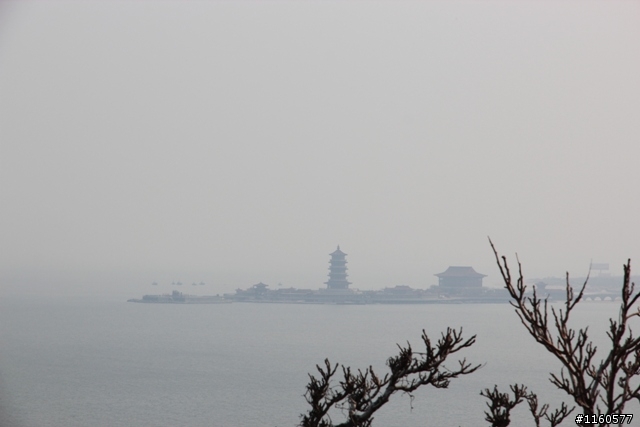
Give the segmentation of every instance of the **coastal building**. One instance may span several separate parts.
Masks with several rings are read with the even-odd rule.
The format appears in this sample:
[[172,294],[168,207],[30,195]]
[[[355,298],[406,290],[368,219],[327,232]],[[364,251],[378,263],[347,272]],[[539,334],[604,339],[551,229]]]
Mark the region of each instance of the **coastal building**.
[[439,285],[426,289],[414,289],[407,285],[399,285],[378,290],[369,290],[363,291],[348,288],[351,283],[347,280],[346,253],[342,252],[339,247],[330,255],[329,280],[325,283],[328,287],[317,290],[279,287],[276,291],[269,289],[268,285],[261,282],[245,289],[237,289],[235,293],[221,296],[201,296],[189,295],[176,291],[166,295],[144,295],[142,299],[131,299],[130,302],[147,303],[214,304],[236,302],[306,304],[428,304],[451,303],[492,303],[509,301],[509,295],[505,289],[490,289],[482,287],[482,281],[485,275],[478,273],[471,267],[450,266],[445,272],[436,275],[439,279]]
[[338,246],[336,251],[330,254],[331,258],[329,262],[330,263],[329,270],[329,280],[325,284],[327,285],[327,289],[348,289],[350,282],[347,281],[346,253],[342,252]]
[[482,279],[487,276],[476,272],[471,266],[451,266],[444,272],[435,275],[439,278],[439,286],[441,290],[450,290],[452,291],[457,290],[482,289]]
[[260,282],[245,290],[239,289],[236,290],[236,300],[260,300],[265,298],[271,292],[266,284]]

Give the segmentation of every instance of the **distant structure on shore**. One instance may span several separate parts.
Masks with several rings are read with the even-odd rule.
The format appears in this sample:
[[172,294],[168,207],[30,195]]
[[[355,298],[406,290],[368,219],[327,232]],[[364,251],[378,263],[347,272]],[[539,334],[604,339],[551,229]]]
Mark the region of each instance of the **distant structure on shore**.
[[221,297],[215,296],[202,297],[186,295],[176,291],[169,295],[146,295],[141,299],[129,300],[133,302],[156,303],[203,303],[210,304],[224,302],[285,303],[308,304],[426,304],[449,303],[499,303],[508,301],[508,295],[504,289],[490,289],[482,287],[482,279],[487,276],[475,271],[472,267],[451,266],[444,272],[435,275],[439,278],[439,284],[426,289],[415,289],[405,285],[399,285],[378,290],[361,290],[348,288],[351,283],[347,279],[346,255],[338,245],[336,250],[330,254],[328,281],[323,283],[327,286],[316,290],[305,288],[280,288],[273,290],[269,289],[267,284],[261,282],[245,289],[237,289],[234,294],[225,294]]
[[487,276],[477,272],[470,266],[449,266],[446,271],[435,275],[439,278],[439,282],[438,286],[443,293],[455,294],[463,292],[466,293],[481,290],[482,288],[482,279]]
[[346,253],[342,252],[338,244],[336,251],[330,254],[329,280],[325,284],[327,285],[327,289],[348,289],[348,286],[352,283],[347,281]]
[[170,294],[154,295],[144,295],[142,299],[131,299],[127,302],[164,304],[221,304],[234,302],[219,295],[213,296],[198,296],[185,294],[175,290]]

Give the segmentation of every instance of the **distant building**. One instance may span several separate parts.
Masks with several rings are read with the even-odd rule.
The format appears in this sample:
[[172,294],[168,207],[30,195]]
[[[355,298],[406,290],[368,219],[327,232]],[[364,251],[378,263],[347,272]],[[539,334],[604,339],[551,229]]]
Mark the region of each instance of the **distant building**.
[[268,285],[261,282],[245,290],[239,289],[236,290],[236,300],[240,301],[249,300],[261,300],[265,298],[269,293]]
[[451,266],[444,272],[435,275],[439,278],[439,286],[445,290],[453,290],[475,288],[482,288],[482,279],[487,276],[479,273],[478,273],[470,266]]
[[348,289],[350,282],[347,281],[346,253],[342,252],[338,246],[336,251],[330,254],[329,280],[325,283],[328,289]]

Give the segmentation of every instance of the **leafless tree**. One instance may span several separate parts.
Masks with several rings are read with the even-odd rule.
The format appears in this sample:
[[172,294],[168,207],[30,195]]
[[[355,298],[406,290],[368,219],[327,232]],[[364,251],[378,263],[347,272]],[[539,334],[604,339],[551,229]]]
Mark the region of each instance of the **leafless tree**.
[[485,419],[491,423],[492,427],[507,427],[510,423],[510,411],[527,397],[527,390],[525,386],[520,386],[516,384],[516,385],[510,387],[514,395],[513,401],[510,397],[508,393],[500,393],[496,385],[493,390],[487,389],[479,393],[490,401],[487,405],[489,409],[489,412],[485,412]]
[[[559,373],[551,373],[550,382],[568,394],[585,415],[622,414],[628,403],[634,400],[640,402],[640,337],[634,337],[630,324],[635,317],[640,317],[640,308],[632,309],[640,298],[640,293],[630,281],[631,274],[630,261],[624,264],[624,275],[619,314],[616,320],[610,319],[608,335],[611,345],[603,359],[596,360],[597,348],[589,338],[588,327],[574,329],[569,326],[570,317],[577,304],[583,299],[588,277],[576,295],[567,274],[564,308],[549,306],[547,298],[539,298],[534,286],[531,294],[527,293],[521,265],[518,259],[518,277],[513,279],[505,256],[500,256],[490,241],[502,277],[516,312],[528,333],[560,362],[562,367]],[[391,372],[380,378],[371,366],[363,371],[352,372],[351,368],[325,360],[324,366],[317,365],[318,377],[310,374],[305,397],[311,409],[301,416],[300,427],[371,427],[375,413],[398,391],[406,393],[413,399],[412,393],[421,386],[430,385],[437,388],[446,388],[452,379],[475,372],[482,365],[472,365],[462,358],[455,369],[447,369],[444,364],[448,356],[475,344],[475,335],[465,341],[462,337],[462,330],[448,328],[434,346],[424,331],[422,337],[426,352],[414,352],[408,342],[406,347],[399,346],[399,354],[388,359],[387,364]],[[536,427],[540,427],[543,421],[551,427],[559,426],[574,410],[562,402],[560,408],[551,411],[548,404],[539,405],[537,395],[518,384],[510,386],[512,394],[499,392],[498,387],[483,390],[480,394],[489,400],[485,419],[494,427],[506,427],[510,425],[511,410],[526,400]],[[333,424],[330,414],[331,409],[340,410],[346,419],[338,424]],[[342,373],[342,379],[335,383],[339,369]],[[584,422],[582,426],[592,426],[597,424]],[[609,426],[605,419],[599,426]]]
[[[460,360],[454,369],[447,368],[444,364],[449,356],[473,345],[476,339],[475,335],[466,340],[462,338],[462,329],[458,330],[448,328],[434,346],[423,329],[422,340],[425,346],[425,352],[414,352],[409,342],[405,347],[399,345],[399,354],[386,360],[390,372],[383,377],[379,377],[371,366],[363,371],[359,370],[355,374],[350,368],[339,364],[333,365],[326,359],[323,366],[316,365],[319,377],[309,374],[310,380],[307,386],[305,397],[311,408],[307,413],[301,416],[300,427],[367,427],[371,426],[375,412],[388,402],[391,396],[397,392],[405,392],[413,399],[412,393],[420,387],[428,385],[438,388],[447,388],[452,379],[475,372],[482,365],[472,365],[464,359]],[[332,408],[341,409],[346,421],[334,425],[329,413]],[[334,378],[340,368],[343,378],[335,385]]]
[[485,412],[485,419],[491,423],[491,427],[506,427],[510,425],[510,411],[516,406],[526,400],[528,404],[530,412],[534,419],[536,427],[541,427],[541,422],[543,419],[547,421],[551,427],[555,427],[561,423],[575,408],[569,409],[563,401],[560,408],[549,414],[549,404],[544,404],[539,409],[537,394],[528,391],[526,386],[517,384],[510,387],[514,395],[513,400],[508,393],[500,393],[496,385],[493,390],[487,389],[479,393],[490,401],[487,404],[490,412]]
[[[588,327],[573,329],[568,325],[572,311],[583,298],[588,276],[576,295],[570,283],[569,274],[566,275],[566,297],[563,310],[548,306],[548,299],[540,299],[534,286],[531,296],[527,295],[521,265],[518,258],[518,277],[514,281],[505,256],[499,256],[492,241],[490,242],[506,288],[511,296],[513,307],[529,334],[561,363],[562,367],[559,373],[551,373],[550,382],[573,398],[577,406],[587,415],[616,414],[624,412],[625,405],[634,399],[640,401],[640,337],[634,337],[630,324],[634,317],[640,316],[640,309],[633,309],[640,296],[634,289],[635,285],[630,282],[631,271],[630,260],[624,265],[624,275],[619,314],[617,320],[611,319],[607,335],[611,344],[603,358],[599,360],[595,359],[597,348],[589,338]],[[598,425],[605,426],[611,425],[605,422]]]

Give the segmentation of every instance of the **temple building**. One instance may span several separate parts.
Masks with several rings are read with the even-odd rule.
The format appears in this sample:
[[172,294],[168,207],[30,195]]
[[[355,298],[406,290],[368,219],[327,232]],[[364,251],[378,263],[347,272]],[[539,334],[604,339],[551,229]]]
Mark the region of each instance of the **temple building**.
[[471,266],[451,266],[444,272],[435,275],[439,278],[439,286],[444,289],[459,289],[478,288],[482,288],[482,279],[487,276],[476,272]]
[[329,279],[326,283],[328,289],[348,289],[350,282],[347,281],[346,264],[347,262],[345,258],[347,254],[341,251],[339,245],[336,251],[330,254]]

